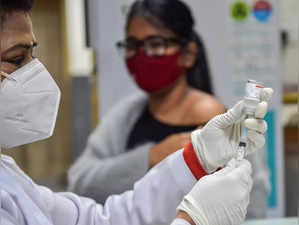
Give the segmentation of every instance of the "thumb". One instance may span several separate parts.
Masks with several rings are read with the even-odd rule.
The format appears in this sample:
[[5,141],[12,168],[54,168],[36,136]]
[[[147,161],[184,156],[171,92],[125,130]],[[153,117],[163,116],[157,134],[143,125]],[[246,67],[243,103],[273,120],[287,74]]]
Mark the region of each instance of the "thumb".
[[244,184],[248,191],[250,191],[252,188],[253,182],[251,177],[252,171],[252,167],[249,161],[248,161],[244,159],[243,160],[238,162],[238,166],[237,167],[231,174],[235,179],[238,179]]
[[233,158],[228,163],[224,168],[214,173],[215,174],[220,175],[222,176],[230,173],[235,174],[241,174],[237,176],[245,175],[250,176],[252,173],[252,167],[249,161],[245,159],[239,161]]
[[263,88],[261,92],[261,100],[264,101],[269,101],[271,98],[274,92],[275,91],[271,88]]
[[244,109],[245,107],[243,100],[241,100],[225,113],[221,115],[217,116],[212,120],[215,125],[216,123],[216,126],[223,129],[232,125],[243,118],[245,115]]
[[237,165],[238,166],[236,166],[238,170],[242,171],[242,173],[251,175],[252,173],[252,168],[251,164],[248,160],[244,159],[240,161],[236,161]]
[[213,174],[223,176],[225,175],[232,172],[237,166],[237,161],[234,159],[232,159],[225,167],[218,171]]

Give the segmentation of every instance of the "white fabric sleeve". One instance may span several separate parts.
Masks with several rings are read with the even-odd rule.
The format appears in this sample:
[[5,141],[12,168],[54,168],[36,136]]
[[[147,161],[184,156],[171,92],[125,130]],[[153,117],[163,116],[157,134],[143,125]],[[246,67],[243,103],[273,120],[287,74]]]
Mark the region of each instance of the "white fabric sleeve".
[[185,163],[182,155],[182,151],[178,151],[163,161],[148,172],[147,175],[135,184],[133,191],[128,191],[121,195],[117,195],[109,197],[104,206],[97,204],[92,200],[87,198],[83,198],[71,193],[64,193],[56,194],[42,187],[40,189],[46,205],[47,205],[55,225],[62,225],[66,224],[73,225],[113,225],[117,224],[128,225],[170,225],[176,214],[176,209],[183,197],[189,192],[196,182],[195,178]]
[[191,225],[189,222],[183,219],[179,218],[175,219],[171,224],[172,225]]
[[19,225],[19,222],[5,211],[1,209],[0,210],[0,225]]
[[6,218],[2,217],[4,218],[0,218],[0,224],[3,225],[18,225],[20,224],[14,223]]
[[81,195],[90,197],[103,204],[110,194],[120,194],[125,191],[133,189],[134,183],[143,177],[149,171],[149,152],[154,143],[145,143],[132,149],[127,149],[127,142],[132,128],[142,112],[147,101],[145,96],[132,96],[134,97],[125,99],[103,118],[98,127],[92,133],[89,137],[87,145],[83,153],[79,158],[72,166],[68,174],[68,180],[69,186],[68,190]]
[[138,147],[129,152],[122,153],[114,156],[103,158],[96,154],[96,150],[89,146],[85,149],[84,154],[79,159],[71,168],[68,175],[69,185],[68,190],[76,193],[80,195],[87,196],[94,199],[100,203],[104,203],[111,194],[120,194],[133,188],[135,182],[143,177],[147,172],[149,168],[149,153],[150,149],[153,144],[149,143]]

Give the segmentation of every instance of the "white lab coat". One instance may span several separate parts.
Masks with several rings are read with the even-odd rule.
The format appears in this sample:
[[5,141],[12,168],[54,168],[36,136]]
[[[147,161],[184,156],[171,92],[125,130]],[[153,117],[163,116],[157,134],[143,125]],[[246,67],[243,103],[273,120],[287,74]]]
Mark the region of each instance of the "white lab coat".
[[[163,225],[169,225],[176,215],[176,208],[182,199],[184,195],[188,193],[196,182],[194,177],[185,163],[182,155],[182,151],[178,151],[159,164],[149,171],[149,173],[135,184],[133,191],[128,191],[122,194],[109,197],[103,206],[88,198],[80,197],[71,193],[54,193],[45,187],[39,186],[33,182],[30,178],[21,171],[12,158],[2,155],[0,170],[0,225],[38,225],[30,219],[36,217],[48,219],[48,224],[59,225]],[[30,204],[21,204],[15,192],[15,186],[7,187],[9,182],[2,182],[8,177],[15,181],[32,201],[39,210],[30,209]]]

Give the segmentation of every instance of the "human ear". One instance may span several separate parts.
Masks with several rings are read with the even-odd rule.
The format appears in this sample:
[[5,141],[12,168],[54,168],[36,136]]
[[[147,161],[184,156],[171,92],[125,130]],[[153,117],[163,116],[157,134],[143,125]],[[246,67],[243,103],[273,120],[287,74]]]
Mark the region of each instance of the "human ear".
[[197,52],[198,54],[198,48],[195,42],[190,42],[183,48],[183,52],[179,60],[180,65],[187,69],[191,68],[195,63]]

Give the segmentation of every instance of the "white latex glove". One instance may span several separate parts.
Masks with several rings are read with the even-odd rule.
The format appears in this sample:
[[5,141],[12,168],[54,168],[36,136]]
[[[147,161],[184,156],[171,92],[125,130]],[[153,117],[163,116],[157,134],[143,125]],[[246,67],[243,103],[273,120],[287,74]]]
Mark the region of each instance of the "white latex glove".
[[263,146],[265,142],[264,134],[267,129],[267,123],[262,119],[267,112],[268,103],[267,102],[271,97],[273,93],[273,89],[269,88],[263,88],[261,95],[261,100],[256,109],[255,118],[250,118],[245,120],[245,106],[243,100],[237,103],[234,107],[224,114],[216,116],[205,125],[202,129],[192,132],[191,137],[194,150],[203,167],[208,173],[212,173],[217,169],[224,166],[234,157],[236,157],[237,151],[241,137],[242,125],[245,125],[248,129],[248,141],[246,149],[246,154],[252,153]]
[[247,207],[249,203],[249,197],[253,182],[251,176],[252,168],[251,170],[251,165],[247,160],[243,160],[238,163],[234,158],[225,168],[211,175],[207,175],[198,181],[189,194],[185,196],[178,209],[186,212],[192,219],[196,225],[239,225],[244,221],[247,211]]

